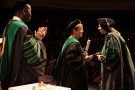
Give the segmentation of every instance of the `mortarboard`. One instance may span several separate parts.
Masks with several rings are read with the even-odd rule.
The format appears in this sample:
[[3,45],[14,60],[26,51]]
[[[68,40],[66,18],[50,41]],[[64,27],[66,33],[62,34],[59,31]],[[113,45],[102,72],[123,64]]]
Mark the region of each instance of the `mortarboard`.
[[30,4],[31,2],[31,0],[18,0],[14,3],[16,4],[14,5],[12,10],[13,10],[14,13],[15,11],[23,9],[26,4]]
[[109,25],[109,26],[115,24],[115,21],[109,18],[98,18],[97,20],[99,24],[104,25],[104,26]]
[[77,19],[75,19],[75,20],[69,23],[66,29],[68,32],[71,32],[76,25],[81,23],[81,20]]

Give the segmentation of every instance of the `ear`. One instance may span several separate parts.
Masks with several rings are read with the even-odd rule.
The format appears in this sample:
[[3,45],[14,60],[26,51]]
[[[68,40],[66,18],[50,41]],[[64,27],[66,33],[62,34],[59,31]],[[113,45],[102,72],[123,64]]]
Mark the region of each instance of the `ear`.
[[76,30],[74,29],[73,28],[72,33],[75,33]]
[[24,8],[23,10],[23,14],[25,15],[26,14],[26,10]]

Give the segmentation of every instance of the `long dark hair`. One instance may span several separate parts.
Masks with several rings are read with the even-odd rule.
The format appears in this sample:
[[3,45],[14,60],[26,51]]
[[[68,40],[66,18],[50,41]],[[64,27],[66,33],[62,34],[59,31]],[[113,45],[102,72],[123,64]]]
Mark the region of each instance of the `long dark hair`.
[[116,30],[113,26],[109,25],[101,25],[103,24],[99,25],[107,32],[118,32],[116,33],[120,35],[120,31],[119,33],[118,30]]

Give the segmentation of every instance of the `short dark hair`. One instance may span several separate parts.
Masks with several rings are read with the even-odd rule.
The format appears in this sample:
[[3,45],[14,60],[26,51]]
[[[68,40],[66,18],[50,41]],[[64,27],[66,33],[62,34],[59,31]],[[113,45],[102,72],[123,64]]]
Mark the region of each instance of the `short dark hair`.
[[17,12],[16,11],[24,9],[24,8],[26,4],[30,4],[31,2],[31,0],[17,0],[14,5],[12,9],[13,12]]

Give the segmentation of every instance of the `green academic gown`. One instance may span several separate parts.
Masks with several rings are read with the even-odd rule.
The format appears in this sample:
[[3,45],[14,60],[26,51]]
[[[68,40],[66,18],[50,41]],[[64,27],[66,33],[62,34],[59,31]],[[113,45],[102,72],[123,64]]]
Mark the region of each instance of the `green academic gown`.
[[8,87],[20,85],[33,83],[38,82],[38,77],[44,75],[44,73],[46,62],[47,57],[46,56],[46,49],[44,45],[41,40],[36,40],[35,44],[36,43],[38,43],[40,48],[40,56],[38,60],[37,58],[36,64],[34,63],[29,64],[26,60],[23,55],[23,44],[26,38],[28,38],[27,36],[28,28],[26,24],[22,21],[14,20],[10,20],[7,25],[4,31],[3,36],[7,37],[6,38],[6,40],[4,52],[3,56],[1,57],[0,64],[0,79],[2,83],[2,86],[3,90],[7,90]]
[[57,85],[61,85],[62,86],[71,88],[71,90],[88,90],[87,79],[85,65],[85,61],[83,55],[82,56],[83,51],[81,46],[78,40],[74,38],[68,38],[65,42],[63,46],[62,50],[57,61],[56,68],[57,78],[56,82],[57,80]]
[[105,42],[101,53],[103,55],[102,59],[101,68],[101,79],[100,90],[135,90],[135,81],[134,77],[135,73],[135,69],[133,63],[129,50],[125,41],[122,37],[115,32],[110,32],[106,34]]

